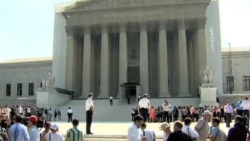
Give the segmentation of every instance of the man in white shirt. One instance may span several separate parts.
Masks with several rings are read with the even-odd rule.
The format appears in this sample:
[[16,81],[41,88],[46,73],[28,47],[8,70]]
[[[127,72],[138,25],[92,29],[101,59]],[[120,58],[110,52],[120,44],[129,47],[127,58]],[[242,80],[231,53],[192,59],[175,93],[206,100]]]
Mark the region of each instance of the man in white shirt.
[[147,137],[147,141],[155,141],[156,140],[156,136],[154,131],[152,130],[147,129],[146,123],[143,123],[141,126],[141,131],[142,129],[143,136]]
[[171,106],[170,102],[169,104],[167,100],[164,100],[164,103],[162,104],[163,112],[163,119],[164,121],[169,123],[170,121],[170,115],[169,115],[171,111],[172,106]]
[[248,118],[249,116],[250,104],[250,100],[249,102],[248,97],[246,97],[245,100],[243,100],[240,107],[242,107],[243,111],[243,117],[247,116]]
[[10,119],[10,115],[11,109],[7,106],[9,105],[6,105],[4,111],[8,118],[9,119]]
[[144,120],[145,123],[147,121],[150,107],[150,102],[147,97],[147,94],[144,94],[142,99],[139,101],[138,108],[139,114],[142,115],[142,116]]
[[200,136],[199,135],[198,132],[191,128],[190,127],[192,120],[192,119],[188,117],[184,119],[184,124],[185,124],[182,129],[183,133],[185,133],[191,137],[191,138],[196,139]]
[[72,107],[68,107],[67,113],[68,119],[68,123],[71,122],[72,122],[73,112],[74,111],[70,108]]
[[110,104],[110,106],[113,106],[113,98],[112,94],[109,98]]
[[95,111],[93,101],[93,92],[91,92],[88,96],[88,98],[85,103],[86,117],[86,134],[93,134],[91,131],[91,126],[92,122],[93,114]]
[[147,141],[147,137],[143,136],[143,134],[140,128],[143,123],[143,117],[139,115],[138,115],[134,117],[134,122],[132,126],[128,129],[128,140],[131,141]]
[[59,128],[57,124],[53,124],[52,126],[51,124],[50,130],[51,128],[51,132],[47,133],[45,136],[45,141],[63,141],[64,140],[62,135],[58,133]]

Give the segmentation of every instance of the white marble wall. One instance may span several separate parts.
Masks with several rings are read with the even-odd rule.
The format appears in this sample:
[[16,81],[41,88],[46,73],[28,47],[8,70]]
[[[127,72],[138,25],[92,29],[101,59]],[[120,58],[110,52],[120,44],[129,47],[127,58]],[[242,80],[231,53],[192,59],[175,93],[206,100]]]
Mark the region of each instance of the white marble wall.
[[217,92],[217,94],[223,94],[223,89],[222,84],[223,86],[222,77],[222,64],[221,45],[220,25],[219,6],[219,2],[217,1],[211,1],[209,6],[208,6],[206,15],[207,17],[206,33],[207,51],[207,55],[208,65],[212,67],[213,68],[215,73],[214,80],[214,84],[218,87]]
[[55,78],[55,87],[61,88],[65,88],[65,84],[66,62],[66,54],[67,40],[67,36],[65,30],[66,23],[65,18],[61,13],[55,13],[54,32],[54,38],[53,57],[53,63],[52,70],[53,70],[52,74]]
[[[48,72],[52,72],[52,62],[50,61],[40,61],[38,62],[28,62],[18,63],[0,64],[0,99],[3,100],[10,100],[18,98],[35,98],[35,92],[40,86],[41,80],[42,82],[42,77],[46,77]],[[29,83],[34,83],[34,96],[30,96],[28,95]],[[18,97],[17,96],[17,86],[18,82],[22,84],[22,96]],[[11,84],[11,96],[6,97],[6,84]]]

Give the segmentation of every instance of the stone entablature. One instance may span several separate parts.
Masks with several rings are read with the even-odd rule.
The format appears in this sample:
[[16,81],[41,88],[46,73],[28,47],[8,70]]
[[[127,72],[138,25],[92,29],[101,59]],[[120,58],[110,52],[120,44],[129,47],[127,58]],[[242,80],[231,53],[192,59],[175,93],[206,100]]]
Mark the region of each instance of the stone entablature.
[[190,20],[204,19],[205,15],[205,10],[211,0],[193,0],[189,1],[185,0],[153,0],[155,1],[147,0],[135,0],[124,2],[121,1],[113,3],[114,2],[109,0],[101,1],[94,0],[90,1],[82,2],[78,2],[72,5],[65,8],[63,13],[65,17],[67,22],[67,26],[85,26],[112,25],[116,25],[122,23],[131,24],[145,22],[166,21],[170,21],[174,22],[174,26],[176,20],[185,20],[186,22]]

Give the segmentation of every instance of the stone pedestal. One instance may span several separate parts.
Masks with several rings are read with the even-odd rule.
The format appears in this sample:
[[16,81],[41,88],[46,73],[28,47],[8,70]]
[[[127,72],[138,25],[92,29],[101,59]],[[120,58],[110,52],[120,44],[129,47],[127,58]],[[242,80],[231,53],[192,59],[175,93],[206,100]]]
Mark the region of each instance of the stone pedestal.
[[71,95],[63,94],[59,93],[54,89],[51,89],[47,90],[38,90],[36,93],[36,105],[39,107],[51,107],[55,108],[64,104],[64,103],[69,101],[70,99],[71,101]]
[[217,106],[219,105],[216,100],[217,92],[217,87],[200,87],[200,106],[206,106],[204,105],[211,106]]

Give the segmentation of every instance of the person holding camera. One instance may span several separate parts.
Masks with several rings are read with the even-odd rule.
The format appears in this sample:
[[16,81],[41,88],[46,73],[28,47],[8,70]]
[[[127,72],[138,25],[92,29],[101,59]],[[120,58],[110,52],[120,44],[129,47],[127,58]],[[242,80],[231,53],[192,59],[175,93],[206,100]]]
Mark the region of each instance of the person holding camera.
[[23,118],[21,115],[17,115],[15,118],[15,123],[10,127],[9,131],[9,135],[10,141],[30,141],[30,137],[28,133],[27,127],[26,126],[22,124]]
[[32,115],[33,116],[28,117],[28,132],[30,137],[30,141],[40,141],[40,135],[39,131],[37,127],[38,119],[36,116]]

